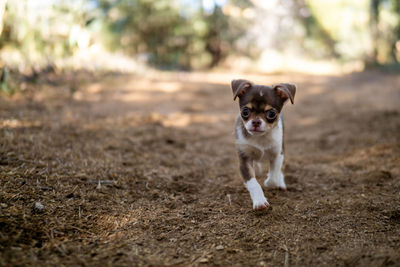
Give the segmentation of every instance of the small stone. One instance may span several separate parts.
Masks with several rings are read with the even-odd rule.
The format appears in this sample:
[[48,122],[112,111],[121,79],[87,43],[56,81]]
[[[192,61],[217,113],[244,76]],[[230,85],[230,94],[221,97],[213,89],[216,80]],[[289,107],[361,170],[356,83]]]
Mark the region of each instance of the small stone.
[[220,245],[219,244],[216,248],[216,250],[223,250],[224,248],[224,246]]
[[9,206],[5,203],[2,203],[0,204],[1,208],[6,208]]
[[35,202],[34,206],[33,210],[34,208],[34,212],[39,213],[40,213],[44,212],[45,208],[45,206],[40,202]]

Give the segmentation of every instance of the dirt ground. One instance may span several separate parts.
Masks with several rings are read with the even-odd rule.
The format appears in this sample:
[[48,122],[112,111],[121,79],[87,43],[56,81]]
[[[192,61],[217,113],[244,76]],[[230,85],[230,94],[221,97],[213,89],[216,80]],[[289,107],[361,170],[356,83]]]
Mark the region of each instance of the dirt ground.
[[[20,95],[0,98],[0,266],[40,265],[131,266],[188,266],[192,265],[229,266],[400,266],[400,77],[371,71],[339,76],[321,76],[296,74],[264,75],[217,73],[154,73],[150,75],[109,74],[102,77],[80,73],[42,77],[32,90]],[[250,198],[239,175],[233,132],[233,125],[237,110],[229,85],[231,78],[246,78],[258,83],[294,82],[298,87],[294,104],[285,106],[285,171],[288,191],[264,190],[272,208],[264,212],[253,212]],[[39,201],[44,207],[34,206]]]

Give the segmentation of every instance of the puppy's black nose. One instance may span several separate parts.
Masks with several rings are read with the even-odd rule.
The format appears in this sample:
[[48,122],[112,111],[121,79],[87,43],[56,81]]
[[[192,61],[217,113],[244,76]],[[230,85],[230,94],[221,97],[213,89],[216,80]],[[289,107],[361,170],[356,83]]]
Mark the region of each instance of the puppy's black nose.
[[252,126],[255,127],[259,127],[261,124],[261,120],[259,119],[256,119],[252,120]]

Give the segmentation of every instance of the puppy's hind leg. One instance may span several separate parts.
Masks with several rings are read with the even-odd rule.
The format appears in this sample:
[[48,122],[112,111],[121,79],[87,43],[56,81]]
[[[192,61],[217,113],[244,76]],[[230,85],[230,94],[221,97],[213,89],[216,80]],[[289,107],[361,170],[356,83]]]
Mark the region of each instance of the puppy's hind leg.
[[283,190],[286,190],[286,185],[284,180],[284,176],[282,172],[282,167],[284,158],[283,154],[279,153],[276,154],[270,161],[270,169],[268,173],[267,179],[264,181],[264,185],[268,188],[275,188]]

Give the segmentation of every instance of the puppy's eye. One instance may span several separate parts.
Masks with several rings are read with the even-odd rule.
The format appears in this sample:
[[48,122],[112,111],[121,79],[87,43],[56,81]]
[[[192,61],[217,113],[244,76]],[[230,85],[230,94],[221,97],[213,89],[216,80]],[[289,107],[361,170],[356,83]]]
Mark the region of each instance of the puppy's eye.
[[241,115],[245,118],[249,117],[250,115],[250,109],[246,107],[245,106],[242,110]]
[[277,114],[275,110],[271,109],[266,111],[266,116],[267,120],[272,121],[277,117]]

